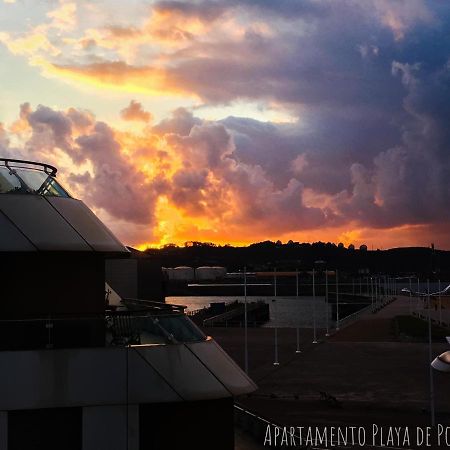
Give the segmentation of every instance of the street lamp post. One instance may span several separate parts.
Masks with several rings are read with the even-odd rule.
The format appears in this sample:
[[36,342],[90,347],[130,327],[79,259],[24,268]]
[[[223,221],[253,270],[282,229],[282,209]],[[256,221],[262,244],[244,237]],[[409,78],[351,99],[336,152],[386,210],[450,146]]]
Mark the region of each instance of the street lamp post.
[[248,374],[248,330],[247,303],[247,284],[246,267],[244,267],[244,343],[245,365],[245,373]]
[[338,271],[336,268],[336,331],[339,331],[339,290],[338,275]]
[[[428,329],[429,351],[429,361],[432,362],[432,343],[431,320],[431,304],[430,289],[429,280],[427,280],[427,292],[428,314]],[[434,394],[433,371],[432,365],[430,363],[429,374],[430,399],[431,419],[431,424],[434,428],[435,424],[435,415]]]
[[277,284],[276,267],[274,270],[274,311],[275,325],[274,336],[275,352],[275,356],[273,365],[277,366],[279,365],[278,356],[278,335],[277,324],[276,319],[277,321],[276,314],[277,310],[276,306],[277,288]]
[[312,274],[312,283],[313,303],[313,344],[317,344],[316,327],[316,306],[315,302],[316,298],[315,293],[315,270],[313,267]]
[[374,280],[375,293],[375,297],[376,307],[380,306],[379,305],[378,287],[378,279],[376,276]]
[[[296,333],[296,354],[297,354],[301,353],[300,346],[299,326],[299,324],[297,324]],[[298,267],[296,270],[296,295],[297,305],[299,305],[299,280]]]
[[[450,372],[450,351],[446,351],[434,359],[431,364],[431,367],[436,370],[443,372]],[[447,342],[450,344],[450,337],[446,337]]]
[[328,293],[328,271],[326,268],[325,273],[325,292],[326,312],[326,335],[327,337],[330,335],[329,332],[329,313],[328,308],[329,310]]
[[370,277],[370,288],[371,300],[372,310],[372,314],[374,311],[374,303],[373,286],[373,279],[374,278]]
[[409,296],[409,310],[410,316],[412,313],[412,280],[413,279],[409,278],[409,291],[410,289]]
[[421,306],[420,303],[420,293],[419,295],[420,289],[420,280],[418,276],[417,281],[417,304],[416,308],[419,308]]

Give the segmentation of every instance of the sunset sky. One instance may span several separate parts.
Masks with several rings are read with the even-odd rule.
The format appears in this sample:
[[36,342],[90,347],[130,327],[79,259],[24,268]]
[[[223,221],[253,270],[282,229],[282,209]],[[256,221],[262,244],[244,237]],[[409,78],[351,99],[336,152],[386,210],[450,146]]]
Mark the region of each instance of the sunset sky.
[[195,240],[237,245],[265,240],[327,241],[381,248],[416,245],[450,249],[450,5],[447,1],[393,0],[243,0],[185,1],[115,0],[72,1],[0,0],[0,156],[40,160],[58,165],[61,182],[77,197],[85,201],[126,244],[142,247]]

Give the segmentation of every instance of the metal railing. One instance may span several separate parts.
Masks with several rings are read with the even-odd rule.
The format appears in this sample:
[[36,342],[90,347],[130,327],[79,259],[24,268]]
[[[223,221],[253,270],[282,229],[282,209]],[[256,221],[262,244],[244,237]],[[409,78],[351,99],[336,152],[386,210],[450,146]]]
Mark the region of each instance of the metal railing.
[[4,158],[0,158],[0,177],[2,180],[0,193],[7,194],[24,194],[33,195],[70,197],[69,193],[56,181],[57,168],[49,164],[32,161]]
[[[2,162],[4,166],[11,170],[13,168],[24,168],[32,170],[42,170],[48,175],[55,177],[57,172],[57,168],[49,164],[45,163],[38,162],[26,160],[13,159],[7,158],[0,158],[0,165]],[[34,167],[29,166],[38,166],[38,168]]]
[[175,304],[168,307],[156,306],[152,309],[118,310],[108,310],[100,314],[56,314],[38,317],[0,319],[0,350],[34,350],[39,349],[123,346],[147,344],[172,344],[205,340],[206,336],[183,312],[183,307]]
[[177,304],[165,303],[160,302],[141,299],[131,298],[123,298],[122,301],[123,304],[131,309],[139,308],[152,313],[156,315],[161,314],[183,314],[187,308],[187,306]]
[[361,316],[366,314],[372,311],[372,306],[370,303],[369,305],[345,317],[339,321],[339,327],[342,328],[351,324],[358,320]]

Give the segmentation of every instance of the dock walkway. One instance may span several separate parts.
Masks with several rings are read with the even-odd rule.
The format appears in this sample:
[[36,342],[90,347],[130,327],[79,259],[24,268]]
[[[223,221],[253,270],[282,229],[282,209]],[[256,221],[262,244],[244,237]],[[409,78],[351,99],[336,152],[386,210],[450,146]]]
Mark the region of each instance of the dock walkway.
[[[249,352],[250,374],[260,389],[249,397],[237,399],[243,406],[280,425],[311,426],[370,426],[375,423],[384,426],[429,426],[429,364],[428,343],[398,342],[392,334],[391,322],[399,315],[408,315],[410,310],[409,297],[399,296],[396,300],[375,314],[369,313],[327,338],[321,329],[322,342],[318,344],[311,344],[311,330],[300,330],[301,354],[295,354],[295,329],[278,329],[279,366],[273,366],[273,329],[249,329]],[[446,423],[450,422],[450,409],[447,400],[450,396],[450,384],[445,374],[434,373],[437,422]],[[223,329],[207,329],[239,364],[243,364],[243,333]],[[432,343],[433,356],[448,349],[448,343]],[[337,399],[338,408],[323,400],[321,393],[326,393]]]
[[329,339],[330,342],[388,342],[392,341],[392,330],[391,328],[392,320],[397,316],[410,314],[410,308],[409,297],[397,297],[394,301],[375,313],[369,312],[363,315],[360,319],[335,333]]

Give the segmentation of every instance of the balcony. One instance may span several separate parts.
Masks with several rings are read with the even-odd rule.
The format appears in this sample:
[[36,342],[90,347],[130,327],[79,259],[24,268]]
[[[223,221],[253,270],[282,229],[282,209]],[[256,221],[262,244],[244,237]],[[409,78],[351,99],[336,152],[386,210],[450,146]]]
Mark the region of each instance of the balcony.
[[125,347],[131,345],[173,344],[203,341],[207,338],[201,331],[184,313],[184,306],[134,299],[124,299],[123,303],[127,308],[106,310],[104,314],[73,315],[69,314],[49,315],[45,317],[38,317],[0,320],[0,351],[8,351],[90,347]]
[[[0,353],[0,365],[4,368],[0,388],[0,410],[12,410],[80,406],[110,405],[189,401],[224,398],[253,391],[255,386],[233,361],[212,339],[205,336],[182,311],[185,307],[147,302],[145,309],[142,301],[126,299],[127,311],[106,311],[102,317],[52,317],[5,321],[0,321],[0,328],[4,333],[6,324],[10,334],[7,342],[3,341]],[[87,336],[102,331],[104,335],[104,347],[85,346],[83,339],[66,340],[72,330],[79,330],[74,334],[80,337],[80,330],[88,331]],[[20,337],[23,331],[27,337],[26,341]]]
[[0,158],[0,194],[21,194],[64,197],[71,197],[68,193],[56,180],[57,169],[51,165],[29,161]]

